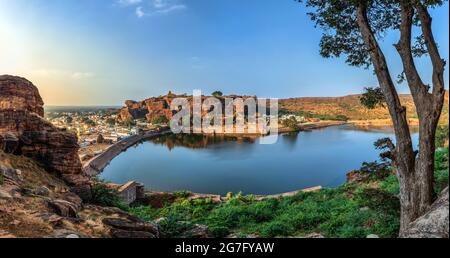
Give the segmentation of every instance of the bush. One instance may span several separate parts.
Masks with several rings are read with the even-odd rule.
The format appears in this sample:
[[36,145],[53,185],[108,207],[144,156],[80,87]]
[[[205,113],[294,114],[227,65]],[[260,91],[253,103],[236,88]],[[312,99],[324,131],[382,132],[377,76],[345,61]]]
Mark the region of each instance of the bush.
[[295,117],[289,117],[291,118],[284,119],[282,122],[283,127],[289,128],[293,130],[297,130],[299,129],[299,125],[298,125],[299,123]]
[[444,125],[442,126],[438,126],[436,132],[436,137],[435,135],[436,141],[436,147],[444,147],[444,145],[445,141],[449,139],[449,127],[448,125]]
[[118,192],[116,190],[109,187],[104,184],[100,183],[97,183],[92,189],[92,198],[91,202],[98,205],[110,207],[117,207],[126,210],[127,206],[122,200],[119,196]]
[[446,148],[439,148],[436,150],[435,157],[435,190],[436,194],[442,193],[440,192],[447,187],[449,183],[449,149],[448,147]]
[[152,122],[150,123],[154,125],[157,124],[165,124],[169,122],[169,121],[166,116],[162,115],[158,115],[160,116],[156,116],[152,118],[150,122]]

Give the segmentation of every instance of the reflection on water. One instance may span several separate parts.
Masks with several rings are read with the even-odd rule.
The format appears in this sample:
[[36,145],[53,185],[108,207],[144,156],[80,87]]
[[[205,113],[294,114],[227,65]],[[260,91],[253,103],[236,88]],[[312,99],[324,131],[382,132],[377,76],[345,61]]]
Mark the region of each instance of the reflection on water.
[[[241,137],[217,135],[167,135],[157,138],[147,140],[116,157],[100,176],[103,179],[116,183],[125,183],[131,180],[135,180],[144,183],[147,189],[161,191],[189,190],[193,192],[226,194],[228,192],[240,192],[258,194],[271,194],[285,192],[320,185],[326,187],[332,187],[342,184],[345,180],[346,172],[359,168],[363,161],[375,161],[378,157],[378,151],[373,147],[373,143],[380,138],[389,137],[394,138],[392,134],[384,130],[378,130],[372,131],[359,129],[349,125],[326,128],[314,131],[280,135],[278,141],[271,145],[260,145],[255,137]],[[417,134],[414,134],[414,142],[417,143]]]
[[160,145],[166,146],[170,151],[176,147],[185,147],[194,149],[203,148],[207,148],[212,145],[216,144],[220,144],[226,142],[234,142],[238,144],[249,143],[255,143],[256,137],[233,136],[215,135],[186,134],[169,134],[157,138],[153,138],[146,140],[149,142]]

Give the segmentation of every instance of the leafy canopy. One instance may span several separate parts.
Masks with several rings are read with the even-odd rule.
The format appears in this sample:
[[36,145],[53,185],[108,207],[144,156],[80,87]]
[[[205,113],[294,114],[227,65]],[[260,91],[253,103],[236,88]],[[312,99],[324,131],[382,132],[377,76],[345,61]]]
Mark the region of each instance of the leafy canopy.
[[[324,31],[320,43],[321,50],[320,54],[326,58],[346,56],[346,64],[353,66],[369,68],[371,64],[371,60],[367,46],[365,45],[358,26],[356,13],[358,6],[362,5],[366,7],[368,20],[374,34],[378,40],[382,40],[387,33],[392,30],[396,30],[400,29],[401,19],[400,4],[403,2],[413,4],[420,3],[427,7],[434,7],[442,5],[445,0],[427,0],[423,1],[417,0],[333,0],[297,0],[300,2],[305,2],[307,7],[314,10],[308,13],[313,22]],[[412,50],[414,56],[419,57],[427,53],[425,46],[425,41],[423,35],[416,35]],[[413,20],[413,26],[419,26],[419,20],[416,14]]]

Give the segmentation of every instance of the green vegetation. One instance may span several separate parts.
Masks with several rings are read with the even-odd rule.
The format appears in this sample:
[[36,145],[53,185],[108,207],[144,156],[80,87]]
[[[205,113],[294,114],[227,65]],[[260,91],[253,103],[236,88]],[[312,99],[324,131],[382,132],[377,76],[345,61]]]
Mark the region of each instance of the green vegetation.
[[223,94],[221,91],[214,91],[212,94],[212,96],[216,97],[220,97],[224,95]]
[[0,185],[3,185],[4,181],[3,173],[2,175],[0,172]]
[[113,118],[108,118],[106,121],[106,123],[110,126],[115,126],[116,122],[117,121]]
[[449,148],[447,147],[445,148],[439,148],[436,150],[435,159],[435,190],[436,194],[438,194],[444,189],[448,186],[449,180]]
[[305,118],[314,119],[326,120],[337,121],[346,121],[350,119],[347,116],[343,115],[334,115],[336,116],[328,115],[323,115],[311,113],[312,112],[300,111],[292,112],[285,109],[280,109],[279,111],[279,115],[281,116],[283,115],[292,114],[305,117]]
[[82,120],[83,123],[89,126],[95,126],[96,124],[94,121],[86,117],[83,117]]
[[365,94],[364,92],[360,98],[360,100],[361,104],[369,109],[374,109],[378,107],[385,107],[386,100],[380,87],[372,88],[373,87],[368,87],[366,88],[365,89]]
[[441,125],[437,127],[436,134],[436,147],[444,147],[444,145],[447,140],[448,143],[449,135],[449,126],[448,124],[446,125]]
[[[327,189],[315,192],[301,193],[291,197],[277,198],[260,201],[254,201],[253,196],[243,196],[239,194],[229,199],[225,204],[214,204],[210,199],[198,200],[181,200],[160,209],[156,209],[146,206],[130,208],[129,212],[146,220],[152,220],[160,217],[164,217],[171,221],[170,236],[177,237],[188,226],[196,223],[208,225],[214,237],[224,237],[232,233],[244,236],[248,234],[256,234],[262,237],[289,236],[303,235],[314,232],[319,232],[328,237],[364,237],[369,234],[377,234],[383,237],[396,237],[399,225],[399,205],[398,200],[395,196],[377,189],[366,188],[355,185],[346,185],[335,189]],[[177,225],[182,225],[179,229]]]
[[109,187],[102,183],[96,183],[92,189],[92,198],[91,202],[98,205],[110,207],[117,207],[126,210],[128,209],[127,205],[123,202],[119,196],[117,191],[110,187]]
[[167,124],[169,121],[165,115],[158,115],[160,116],[156,116],[152,118],[150,122],[155,125],[156,124]]
[[295,117],[290,117],[290,118],[283,120],[282,123],[283,127],[289,128],[293,130],[297,130],[299,129],[299,125],[298,125],[299,123]]
[[124,126],[125,126],[129,127],[134,126],[136,125],[136,121],[135,121],[132,119],[127,119],[129,120],[122,121],[121,125],[122,124]]

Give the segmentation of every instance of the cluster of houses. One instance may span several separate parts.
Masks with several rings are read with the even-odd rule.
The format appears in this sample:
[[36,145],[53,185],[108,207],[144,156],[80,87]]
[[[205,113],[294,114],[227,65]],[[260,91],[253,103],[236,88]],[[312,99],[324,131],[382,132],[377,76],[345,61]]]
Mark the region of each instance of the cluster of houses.
[[293,114],[286,114],[279,117],[280,122],[285,121],[283,120],[287,120],[295,118],[297,122],[302,123],[308,122],[307,121],[307,119],[303,116],[301,116]]
[[143,125],[124,125],[108,122],[117,120],[117,114],[106,115],[96,112],[79,113],[77,112],[62,112],[52,118],[48,118],[51,123],[58,127],[65,128],[76,133],[78,136],[80,146],[85,147],[97,143],[100,134],[106,143],[114,143],[120,140],[139,133],[140,129]]

